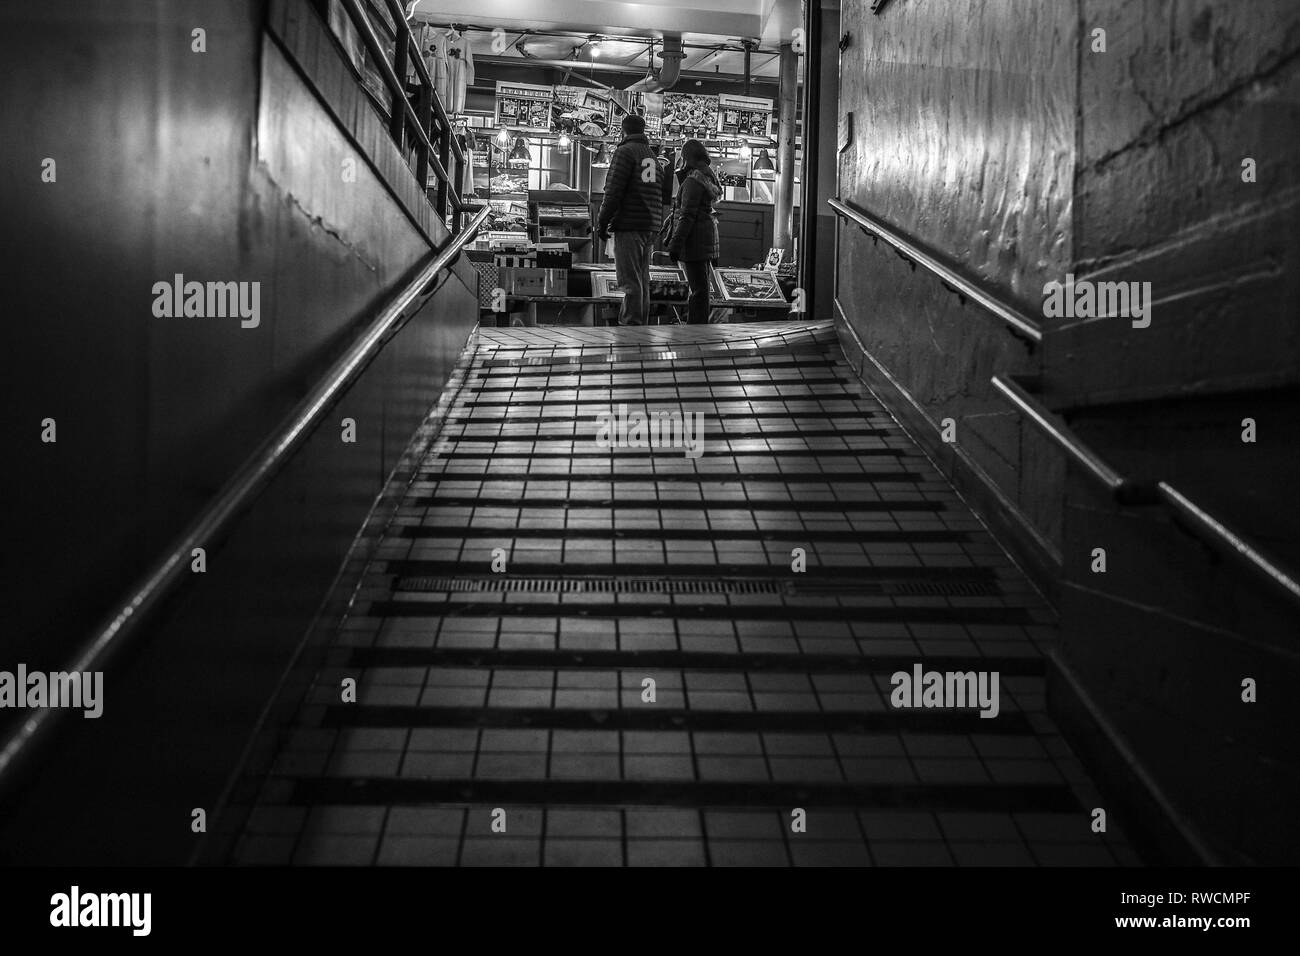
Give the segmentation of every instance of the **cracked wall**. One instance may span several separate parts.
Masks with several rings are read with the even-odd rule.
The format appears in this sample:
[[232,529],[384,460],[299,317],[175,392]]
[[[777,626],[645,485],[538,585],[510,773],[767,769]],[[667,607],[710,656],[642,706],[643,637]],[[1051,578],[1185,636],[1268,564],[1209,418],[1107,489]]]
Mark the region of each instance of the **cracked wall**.
[[[1079,10],[1084,30],[1106,29],[1106,52],[1080,52],[1075,227],[1076,274],[1094,279],[1151,282],[1154,300],[1148,329],[1121,320],[1065,321],[1048,332],[1044,345],[1044,381],[1051,404],[1067,411],[1076,433],[1126,476],[1167,482],[1295,572],[1300,566],[1300,513],[1293,502],[1300,471],[1300,166],[1300,6],[1288,0],[1233,3],[1205,0],[1082,0]],[[1066,492],[1062,657],[1204,839],[1230,860],[1283,863],[1300,853],[1300,824],[1292,810],[1300,796],[1300,749],[1293,732],[1300,710],[1287,688],[1300,679],[1293,651],[1297,612],[1184,533],[1159,509],[1118,509],[1093,488],[1072,478]],[[1274,689],[1252,705],[1241,701],[1241,681],[1249,676]],[[1095,547],[1107,550],[1108,571],[1093,573],[1089,556]],[[1255,422],[1256,441],[1241,441],[1245,419]],[[1254,160],[1254,182],[1243,179],[1245,159]]]

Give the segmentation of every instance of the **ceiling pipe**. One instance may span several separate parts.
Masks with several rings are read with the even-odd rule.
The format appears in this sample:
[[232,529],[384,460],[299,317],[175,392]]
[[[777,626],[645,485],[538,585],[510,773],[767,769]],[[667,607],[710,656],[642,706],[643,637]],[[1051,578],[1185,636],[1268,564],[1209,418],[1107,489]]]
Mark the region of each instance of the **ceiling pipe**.
[[572,69],[564,70],[563,85],[569,85],[576,80],[606,91],[610,91],[616,88],[579,74],[574,73]]
[[662,41],[663,47],[659,55],[664,62],[657,76],[652,74],[626,88],[630,92],[660,92],[672,88],[679,81],[681,61],[684,57],[681,33],[666,33]]

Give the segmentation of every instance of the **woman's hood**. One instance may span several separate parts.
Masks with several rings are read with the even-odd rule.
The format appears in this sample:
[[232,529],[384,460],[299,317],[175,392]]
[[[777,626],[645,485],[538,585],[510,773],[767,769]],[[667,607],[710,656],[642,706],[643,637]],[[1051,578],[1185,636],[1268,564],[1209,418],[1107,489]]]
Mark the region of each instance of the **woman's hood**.
[[717,175],[711,166],[704,165],[692,169],[687,178],[697,181],[715,201],[722,196],[722,187]]

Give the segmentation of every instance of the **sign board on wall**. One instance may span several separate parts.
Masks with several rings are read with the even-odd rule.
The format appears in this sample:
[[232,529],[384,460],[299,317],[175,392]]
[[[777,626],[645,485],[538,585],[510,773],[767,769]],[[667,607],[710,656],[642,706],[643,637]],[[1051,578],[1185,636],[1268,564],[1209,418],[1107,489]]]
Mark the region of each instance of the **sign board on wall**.
[[717,131],[723,135],[767,140],[771,138],[771,123],[774,106],[774,101],[770,99],[729,94],[718,94],[718,122]]
[[496,81],[496,122],[498,126],[531,131],[550,131],[551,107],[554,95],[552,87],[532,84]]

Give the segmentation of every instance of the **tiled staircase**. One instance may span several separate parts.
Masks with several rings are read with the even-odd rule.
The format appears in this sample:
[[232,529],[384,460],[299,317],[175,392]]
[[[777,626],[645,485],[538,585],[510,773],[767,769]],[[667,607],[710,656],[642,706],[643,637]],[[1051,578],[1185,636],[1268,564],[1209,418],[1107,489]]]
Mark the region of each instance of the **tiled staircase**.
[[[581,864],[1114,865],[1138,862],[1113,823],[1103,836],[1090,828],[1099,798],[1044,711],[1044,654],[1053,641],[1053,615],[974,516],[847,366],[828,322],[660,328],[482,329],[467,380],[385,538],[249,817],[232,859],[242,864]],[[620,407],[703,413],[703,454],[690,458],[681,447],[600,447],[596,414]],[[895,708],[890,675],[925,670],[997,672],[1000,692],[996,718],[970,708]],[[346,678],[358,681],[356,702],[342,698]]]

